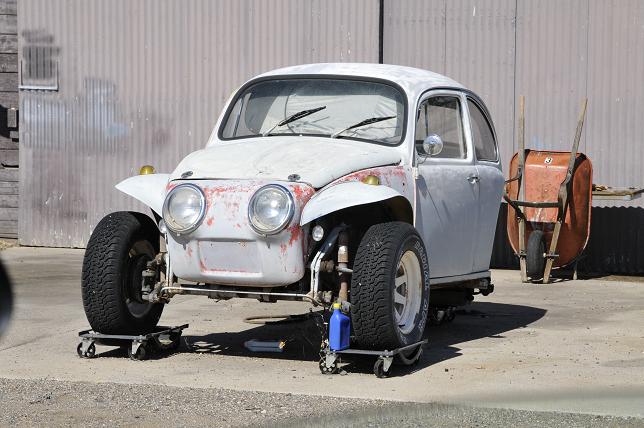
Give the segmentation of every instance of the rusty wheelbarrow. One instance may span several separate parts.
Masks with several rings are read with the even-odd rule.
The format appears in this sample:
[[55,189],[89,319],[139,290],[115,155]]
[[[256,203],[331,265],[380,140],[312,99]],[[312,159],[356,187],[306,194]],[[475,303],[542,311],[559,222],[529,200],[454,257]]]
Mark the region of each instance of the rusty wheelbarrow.
[[587,99],[583,101],[571,152],[525,150],[525,106],[524,97],[520,97],[519,134],[519,150],[513,157],[510,164],[510,179],[506,181],[504,198],[512,209],[508,209],[507,227],[508,237],[514,252],[519,256],[522,282],[535,281],[542,279],[544,284],[549,282],[552,268],[565,266],[577,260],[587,245],[590,230],[592,187],[592,163],[583,153],[577,153],[586,113]]

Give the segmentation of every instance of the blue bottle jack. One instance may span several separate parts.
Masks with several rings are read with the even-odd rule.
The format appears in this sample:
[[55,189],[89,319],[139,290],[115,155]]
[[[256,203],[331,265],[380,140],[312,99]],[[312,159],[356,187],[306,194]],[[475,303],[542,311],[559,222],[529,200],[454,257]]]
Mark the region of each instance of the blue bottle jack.
[[340,351],[349,348],[350,332],[350,318],[341,311],[341,303],[334,303],[333,306],[334,311],[331,316],[329,324],[329,346],[331,351]]

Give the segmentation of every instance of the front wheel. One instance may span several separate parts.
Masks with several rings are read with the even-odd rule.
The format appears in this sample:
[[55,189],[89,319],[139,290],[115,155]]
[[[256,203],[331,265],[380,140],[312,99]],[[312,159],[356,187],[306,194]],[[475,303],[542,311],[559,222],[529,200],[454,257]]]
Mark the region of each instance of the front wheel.
[[154,259],[159,250],[159,233],[153,221],[143,214],[127,212],[118,212],[107,215],[99,222],[92,234],[88,243],[83,262],[81,287],[84,307],[87,318],[93,330],[105,334],[145,334],[151,332],[156,327],[163,309],[163,304],[146,302],[142,297],[142,273],[147,267],[147,263]]
[[392,350],[421,340],[426,323],[429,306],[429,271],[428,258],[422,239],[414,227],[407,223],[399,222],[389,222],[375,225],[369,228],[360,243],[354,261],[350,292],[352,322],[356,341],[361,347]]

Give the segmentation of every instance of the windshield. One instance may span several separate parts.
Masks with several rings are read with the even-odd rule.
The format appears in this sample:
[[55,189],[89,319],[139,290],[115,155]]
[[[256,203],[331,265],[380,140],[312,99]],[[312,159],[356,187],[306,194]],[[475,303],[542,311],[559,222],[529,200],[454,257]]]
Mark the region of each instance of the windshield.
[[405,113],[403,93],[394,86],[379,82],[342,79],[312,79],[292,78],[260,81],[246,88],[238,96],[221,125],[221,138],[226,139],[246,137],[285,135],[302,135],[357,139],[391,145],[396,145],[401,142]]

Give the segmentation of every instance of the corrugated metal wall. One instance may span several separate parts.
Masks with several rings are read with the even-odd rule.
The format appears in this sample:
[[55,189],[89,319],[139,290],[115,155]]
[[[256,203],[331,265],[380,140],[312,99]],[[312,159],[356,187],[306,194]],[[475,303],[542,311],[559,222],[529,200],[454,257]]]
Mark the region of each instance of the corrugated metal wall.
[[[637,0],[624,1],[584,0],[403,0],[384,2],[384,62],[432,69],[449,75],[477,92],[487,103],[495,122],[505,166],[516,149],[516,120],[518,95],[526,95],[526,144],[532,148],[569,150],[573,139],[581,101],[586,95],[589,99],[588,114],[581,149],[594,161],[595,182],[615,186],[644,185],[640,164],[644,158],[643,126],[644,108],[644,2]],[[644,200],[630,203],[597,201],[593,205],[644,206]]]
[[[527,96],[527,143],[532,147],[568,150],[572,140],[581,97],[589,96],[589,107],[582,147],[595,164],[595,182],[617,186],[644,185],[640,164],[644,156],[643,130],[644,104],[644,2],[637,0],[384,0],[382,41],[379,32],[380,0],[272,0],[268,1],[202,0],[21,0],[19,4],[19,39],[24,83],[59,89],[21,91],[21,166],[20,236],[23,245],[84,246],[92,228],[104,213],[117,209],[140,208],[112,188],[116,182],[135,173],[141,164],[152,163],[160,170],[170,170],[182,156],[203,145],[226,98],[237,85],[258,72],[290,64],[324,61],[377,62],[381,46],[384,62],[421,67],[450,75],[483,96],[494,117],[505,165],[516,148],[516,98],[522,94]],[[644,206],[642,201],[618,205]]]
[[379,49],[379,0],[272,0],[268,1],[236,0],[140,0],[22,0],[19,5],[20,44],[24,83],[51,89],[21,91],[21,199],[20,243],[27,245],[84,247],[93,227],[105,213],[118,209],[142,208],[113,188],[117,182],[136,173],[142,164],[151,164],[164,171],[170,171],[183,156],[203,146],[226,99],[237,86],[254,75],[273,68],[301,63],[333,61],[377,62]]
[[[641,165],[644,157],[644,0],[403,0],[384,2],[384,62],[434,69],[451,76],[477,92],[486,102],[494,119],[505,167],[516,149],[516,121],[519,95],[526,95],[526,145],[537,149],[570,150],[582,97],[589,97],[588,112],[580,149],[590,157],[594,165],[594,183],[616,186],[644,186],[644,176]],[[591,238],[580,267],[591,272],[644,273],[642,226],[644,199],[633,201],[594,201]],[[518,262],[506,240],[506,208],[504,203],[497,226],[492,267],[515,268]]]

